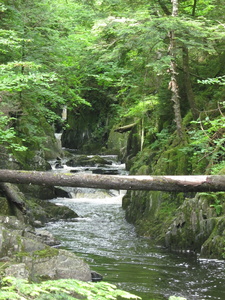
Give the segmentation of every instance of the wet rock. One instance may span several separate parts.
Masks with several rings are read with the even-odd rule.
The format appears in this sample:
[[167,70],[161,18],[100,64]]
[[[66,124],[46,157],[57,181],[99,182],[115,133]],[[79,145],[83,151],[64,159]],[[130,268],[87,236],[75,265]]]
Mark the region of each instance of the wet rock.
[[92,282],[98,282],[103,280],[103,276],[100,274],[94,271],[91,272]]
[[70,193],[64,189],[60,187],[55,187],[55,195],[56,197],[65,198],[71,198]]
[[36,229],[35,231],[37,236],[40,240],[43,243],[50,246],[55,246],[60,244],[60,243],[53,235],[53,234],[46,230],[40,229]]
[[211,234],[210,235],[208,239],[202,244],[200,255],[201,257],[210,258],[224,259],[225,257],[225,251],[224,253],[225,245],[225,218],[223,217],[219,217],[214,219],[214,226],[212,226]]
[[117,169],[107,169],[97,168],[99,169],[92,170],[93,175],[94,174],[98,174],[111,175],[117,175],[119,174],[119,170]]
[[112,163],[112,162],[107,160],[102,157],[98,156],[97,155],[92,157],[84,155],[80,155],[73,158],[66,162],[66,165],[71,167],[86,166],[90,166],[107,165],[111,165]]
[[[72,210],[66,206],[57,205],[48,201],[44,201],[40,200],[41,201],[36,200],[36,206],[34,210],[32,212],[34,221],[33,221],[32,225],[36,227],[36,226],[39,227],[44,226],[45,222],[53,221],[61,219],[73,219],[78,217],[77,213]],[[40,222],[42,224],[40,224],[36,222]]]

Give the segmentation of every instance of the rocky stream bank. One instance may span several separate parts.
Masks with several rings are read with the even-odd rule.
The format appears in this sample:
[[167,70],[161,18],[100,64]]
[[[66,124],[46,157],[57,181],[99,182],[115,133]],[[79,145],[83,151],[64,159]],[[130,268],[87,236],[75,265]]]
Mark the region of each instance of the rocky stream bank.
[[[68,192],[58,187],[50,187],[31,185],[16,185],[5,183],[1,183],[1,193],[0,202],[1,206],[0,215],[0,277],[11,276],[28,280],[34,282],[38,282],[44,280],[53,280],[70,278],[85,281],[96,281],[96,277],[100,278],[96,273],[91,271],[89,266],[85,261],[69,251],[60,249],[57,246],[61,243],[54,238],[52,234],[42,228],[48,221],[54,221],[62,219],[75,222],[78,215],[72,210],[65,206],[59,206],[46,200],[58,197],[69,197]],[[98,157],[90,159],[95,163],[100,162]],[[80,157],[79,164],[82,158],[87,162],[87,157]],[[68,164],[71,164],[71,160],[68,160]],[[57,159],[54,164],[58,164]],[[100,161],[104,164],[104,159]],[[76,165],[75,160],[72,165]]]

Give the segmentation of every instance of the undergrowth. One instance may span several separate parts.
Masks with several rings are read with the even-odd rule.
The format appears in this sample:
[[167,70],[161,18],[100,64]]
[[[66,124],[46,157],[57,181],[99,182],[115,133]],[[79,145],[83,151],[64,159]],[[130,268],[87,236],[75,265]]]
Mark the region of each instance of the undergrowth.
[[96,283],[79,281],[80,280],[69,279],[51,280],[38,283],[30,283],[23,279],[19,279],[12,277],[6,277],[1,280],[0,293],[0,300],[67,300],[83,299],[86,300],[102,300],[111,299],[109,300],[118,299],[132,299],[137,300],[142,298],[121,290],[117,289],[115,285],[110,284],[106,282],[100,282]]

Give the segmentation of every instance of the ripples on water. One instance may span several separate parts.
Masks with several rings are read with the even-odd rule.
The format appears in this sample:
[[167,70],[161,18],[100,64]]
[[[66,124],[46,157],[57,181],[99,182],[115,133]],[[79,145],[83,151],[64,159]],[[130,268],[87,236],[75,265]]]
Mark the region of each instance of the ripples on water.
[[198,260],[195,256],[170,253],[161,248],[153,246],[150,241],[136,236],[135,231],[133,226],[124,220],[124,212],[121,207],[122,194],[109,197],[104,190],[94,194],[96,198],[91,198],[90,189],[87,194],[84,189],[77,193],[77,198],[69,199],[56,199],[52,201],[61,205],[64,204],[77,212],[80,217],[75,221],[60,221],[48,224],[47,229],[62,241],[62,247],[72,251],[85,259],[90,265],[92,269],[100,273],[104,276],[104,280],[115,284],[120,288],[135,293],[143,298],[143,300],[158,299],[167,299],[171,295],[179,295],[185,297],[189,300],[201,300],[205,299],[220,300],[225,300],[224,273],[224,262],[209,260]]
[[65,205],[75,211],[80,217],[75,220],[71,220],[67,221],[61,220],[57,222],[48,224],[47,229],[53,233],[56,237],[62,241],[61,246],[75,253],[85,259],[94,271],[101,273],[106,281],[114,283],[120,288],[131,292],[141,296],[143,300],[163,300],[172,295],[182,296],[190,300],[225,300],[225,276],[224,272],[225,262],[213,260],[201,260],[192,254],[170,253],[167,250],[154,246],[150,240],[136,236],[134,226],[125,221],[124,212],[121,205],[124,192],[87,189],[73,189],[73,198],[58,198],[51,201],[61,205]]

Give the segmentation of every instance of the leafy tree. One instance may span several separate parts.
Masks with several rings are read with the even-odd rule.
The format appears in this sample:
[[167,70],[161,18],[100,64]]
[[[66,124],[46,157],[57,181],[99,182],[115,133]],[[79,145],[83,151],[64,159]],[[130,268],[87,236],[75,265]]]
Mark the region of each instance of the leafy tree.
[[[68,5],[67,14],[61,14],[66,5],[64,1],[64,6],[57,1],[53,1],[51,5],[45,1],[16,1],[5,0],[1,7],[1,18],[0,22],[3,28],[0,33],[1,38],[0,42],[1,46],[0,56],[2,63],[0,66],[0,78],[1,80],[0,89],[4,105],[7,103],[7,113],[17,119],[14,123],[22,139],[26,138],[26,144],[30,146],[41,142],[41,129],[43,117],[51,124],[60,119],[60,113],[65,104],[69,107],[80,105],[89,105],[87,101],[80,96],[80,80],[75,71],[78,66],[75,58],[81,54],[81,50],[77,51],[79,42],[77,37],[77,43],[73,41],[75,26],[79,21],[74,22],[72,13],[76,12],[77,5]],[[37,139],[37,143],[34,143],[34,139]]]

